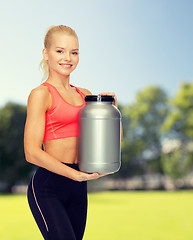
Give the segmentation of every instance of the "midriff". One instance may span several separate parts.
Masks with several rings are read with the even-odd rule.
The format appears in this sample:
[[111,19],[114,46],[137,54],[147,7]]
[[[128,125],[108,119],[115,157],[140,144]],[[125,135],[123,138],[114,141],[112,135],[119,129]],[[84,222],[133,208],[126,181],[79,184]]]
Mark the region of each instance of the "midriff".
[[55,158],[61,162],[68,163],[77,163],[78,161],[78,137],[71,137],[67,138],[57,139],[46,141],[44,143],[44,149],[47,153]]

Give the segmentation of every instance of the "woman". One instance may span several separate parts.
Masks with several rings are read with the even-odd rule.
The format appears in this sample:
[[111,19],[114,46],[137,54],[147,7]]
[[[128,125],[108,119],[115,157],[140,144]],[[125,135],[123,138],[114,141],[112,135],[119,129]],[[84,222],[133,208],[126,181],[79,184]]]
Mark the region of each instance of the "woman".
[[[78,114],[80,110],[84,105],[84,96],[92,93],[86,89],[74,87],[70,83],[70,75],[76,67],[79,61],[79,47],[78,38],[75,32],[69,27],[62,25],[57,26],[52,26],[48,31],[45,37],[44,44],[42,65],[47,78],[45,82],[31,91],[28,100],[27,115],[24,138],[24,145],[26,160],[31,163],[39,167],[33,176],[28,187],[28,199],[31,210],[44,239],[55,240],[82,240],[86,222],[87,206],[87,190],[86,181],[101,178],[104,174],[93,173],[89,174],[79,171],[77,163]],[[114,95],[114,93],[101,93],[108,94]],[[115,98],[115,105],[117,105],[116,96]],[[44,149],[42,151],[42,143]]]

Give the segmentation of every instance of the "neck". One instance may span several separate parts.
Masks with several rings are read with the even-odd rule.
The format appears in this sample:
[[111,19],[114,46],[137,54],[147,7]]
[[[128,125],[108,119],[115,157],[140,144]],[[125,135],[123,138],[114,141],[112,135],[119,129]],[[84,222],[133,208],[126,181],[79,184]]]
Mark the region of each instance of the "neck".
[[48,78],[47,81],[49,83],[57,87],[63,87],[67,89],[70,88],[70,75],[66,76],[56,75],[54,73],[54,75],[50,73]]

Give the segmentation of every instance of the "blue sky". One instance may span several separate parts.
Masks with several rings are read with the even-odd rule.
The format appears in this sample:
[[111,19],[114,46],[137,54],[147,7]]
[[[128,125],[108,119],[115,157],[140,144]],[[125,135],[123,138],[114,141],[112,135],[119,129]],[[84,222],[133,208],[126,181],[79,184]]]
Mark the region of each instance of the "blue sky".
[[73,27],[79,36],[80,48],[80,62],[78,67],[71,76],[71,84],[89,89],[94,95],[104,91],[115,92],[120,103],[129,104],[133,102],[138,92],[150,85],[162,87],[171,97],[176,93],[183,81],[192,82],[193,76],[193,1],[189,0],[83,0],[72,0],[68,1],[62,0],[49,1],[37,0],[30,1],[26,0],[7,0],[0,3],[0,20],[1,24],[0,33],[0,106],[10,100],[25,104],[30,91],[41,83],[42,74],[39,70],[39,63],[42,58],[43,41],[46,30],[50,25],[64,24]]

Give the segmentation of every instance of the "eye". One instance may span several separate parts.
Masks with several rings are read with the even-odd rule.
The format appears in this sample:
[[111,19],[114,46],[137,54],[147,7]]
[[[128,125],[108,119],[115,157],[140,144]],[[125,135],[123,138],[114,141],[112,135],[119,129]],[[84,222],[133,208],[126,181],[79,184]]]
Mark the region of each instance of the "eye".
[[57,50],[57,53],[62,53],[62,50]]
[[76,52],[72,52],[73,55],[78,55],[80,53]]

